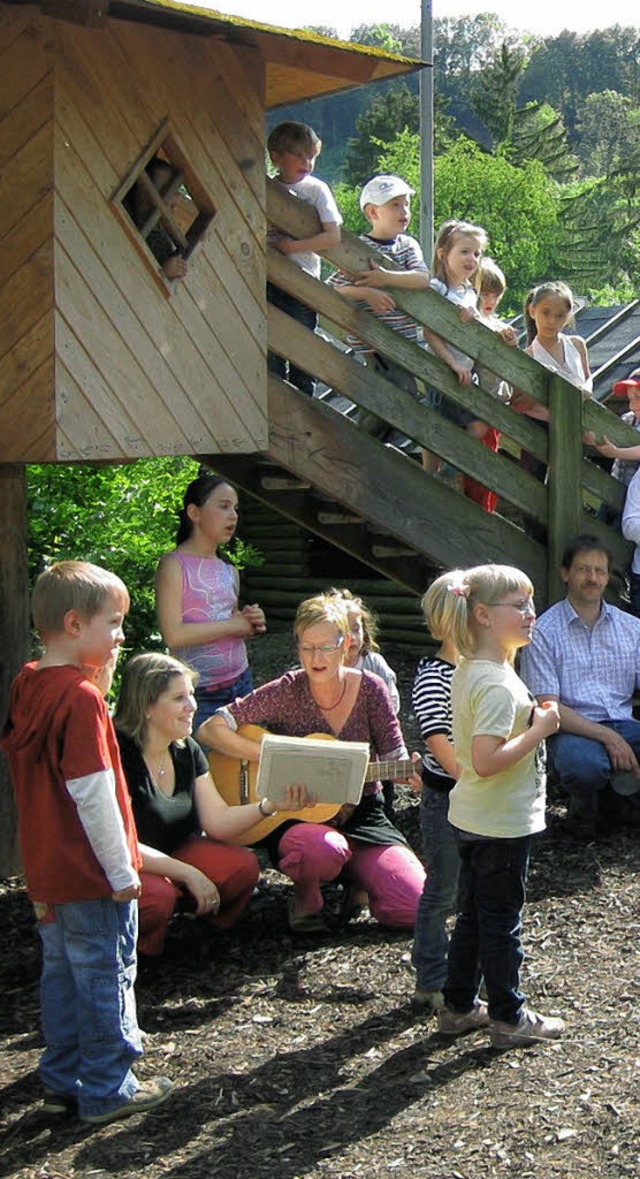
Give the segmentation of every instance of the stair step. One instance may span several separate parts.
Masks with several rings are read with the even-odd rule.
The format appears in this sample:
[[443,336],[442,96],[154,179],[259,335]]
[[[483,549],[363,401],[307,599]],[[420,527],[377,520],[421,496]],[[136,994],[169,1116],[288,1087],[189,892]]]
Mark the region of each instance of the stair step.
[[372,546],[372,555],[378,558],[413,557],[418,557],[418,553],[414,549],[400,545],[375,543]]
[[311,483],[303,482],[293,476],[277,475],[269,475],[261,477],[261,486],[266,490],[309,490],[311,487]]
[[362,517],[354,514],[351,515],[335,511],[318,511],[317,516],[318,522],[326,525],[343,524],[364,523]]

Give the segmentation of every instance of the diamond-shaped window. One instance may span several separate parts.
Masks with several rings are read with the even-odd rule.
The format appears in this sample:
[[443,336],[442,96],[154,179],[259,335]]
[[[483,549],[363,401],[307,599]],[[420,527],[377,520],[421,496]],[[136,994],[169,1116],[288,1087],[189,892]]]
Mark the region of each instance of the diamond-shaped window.
[[133,240],[147,261],[153,264],[154,271],[162,277],[169,289],[173,280],[184,277],[187,272],[190,258],[207,233],[215,216],[216,210],[207,191],[189,162],[174,133],[165,125],[139,159],[114,196],[113,204]]

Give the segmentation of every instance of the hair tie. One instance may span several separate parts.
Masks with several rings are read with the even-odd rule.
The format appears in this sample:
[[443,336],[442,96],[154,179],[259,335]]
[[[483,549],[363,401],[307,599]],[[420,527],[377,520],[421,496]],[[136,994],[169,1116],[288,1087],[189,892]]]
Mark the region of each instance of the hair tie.
[[467,587],[460,585],[449,586],[450,592],[454,593],[460,597],[468,598],[469,594],[469,590]]

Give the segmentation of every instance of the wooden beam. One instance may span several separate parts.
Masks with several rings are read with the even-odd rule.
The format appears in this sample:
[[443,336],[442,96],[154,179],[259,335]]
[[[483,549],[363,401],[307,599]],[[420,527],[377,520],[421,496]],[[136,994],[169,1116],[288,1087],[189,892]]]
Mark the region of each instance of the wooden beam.
[[[445,419],[437,411],[421,405],[418,400],[373,370],[347,356],[280,310],[270,305],[268,309],[269,346],[280,355],[288,358],[414,440],[426,449],[431,450],[477,480],[493,489],[534,518],[545,521],[547,512],[546,489],[542,483],[503,456],[494,454],[478,440]],[[403,348],[415,352],[415,368],[432,361],[422,349],[401,338],[390,329],[386,329]],[[464,392],[456,385],[457,398],[464,402]],[[335,417],[339,416],[327,406],[327,411]]]
[[[546,405],[547,394],[543,367],[523,352],[509,346],[481,323],[462,324],[457,309],[433,290],[411,291],[394,288],[394,301],[418,322],[430,328],[538,402]],[[282,186],[267,180],[267,214],[270,221],[296,238],[303,238],[319,232],[320,226],[317,215],[310,206],[285,192]],[[330,262],[349,273],[368,269],[370,258],[380,264],[380,253],[361,239],[343,230],[340,244],[325,255]]]
[[582,416],[583,396],[581,391],[572,385],[569,392],[556,373],[548,372],[550,421],[549,426],[549,497],[548,542],[549,555],[548,572],[548,595],[550,602],[559,599],[563,593],[560,566],[561,555],[570,538],[579,534],[582,509]]
[[385,448],[318,401],[303,397],[298,391],[270,375],[268,385],[270,433],[268,456],[340,503],[444,567],[467,566],[470,560],[503,562],[505,553],[531,576],[542,597],[546,598],[546,557],[543,548],[509,522],[488,512],[422,470],[416,463]]
[[40,7],[44,15],[60,20],[64,20],[90,28],[101,28],[106,24],[109,7],[109,0],[41,0]]
[[[0,665],[0,732],[3,728],[8,710],[10,684],[29,657],[30,639],[29,592],[27,566],[27,500],[26,469],[23,465],[0,464],[0,649],[3,655]],[[6,758],[0,752],[0,876],[16,875],[20,870],[20,858],[17,843],[17,818],[13,793]]]
[[504,405],[482,389],[475,387],[472,392],[460,386],[451,369],[437,357],[414,344],[370,313],[358,309],[357,305],[341,296],[337,290],[317,281],[275,250],[267,249],[268,279],[317,310],[345,333],[357,337],[425,382],[447,392],[452,400],[468,409],[471,396],[480,421],[485,419],[531,453],[546,463],[548,456],[547,436],[534,421]]

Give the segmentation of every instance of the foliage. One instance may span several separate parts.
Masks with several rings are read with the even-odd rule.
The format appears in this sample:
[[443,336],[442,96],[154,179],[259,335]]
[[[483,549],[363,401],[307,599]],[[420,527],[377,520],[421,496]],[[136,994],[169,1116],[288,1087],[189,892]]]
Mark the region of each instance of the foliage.
[[[558,227],[557,186],[548,178],[542,165],[533,160],[518,168],[502,156],[492,156],[462,136],[454,145],[435,161],[435,218],[438,223],[450,217],[462,218],[481,224],[489,233],[491,254],[505,271],[510,287],[505,307],[517,308],[527,288],[540,278],[548,276],[552,267]],[[398,136],[377,161],[382,171],[401,171],[411,185],[419,189],[419,137],[405,132]]]
[[[411,90],[406,82],[401,82],[384,94],[376,96],[356,121],[356,136],[348,141],[344,171],[347,184],[362,185],[377,171],[381,145],[388,145],[398,133],[406,130],[412,133],[418,133],[420,125],[420,104],[419,95]],[[439,99],[436,95],[434,108],[435,153],[444,151],[455,138],[454,121],[446,112],[447,100]]]
[[392,54],[401,55],[405,52],[402,39],[398,35],[398,29],[386,23],[375,25],[361,25],[352,31],[349,38],[351,42],[380,49]]
[[[173,547],[178,513],[187,484],[199,474],[199,464],[191,458],[172,457],[143,460],[129,464],[99,466],[51,464],[33,465],[28,468],[29,522],[29,566],[32,581],[50,563],[63,559],[84,559],[105,566],[121,576],[130,590],[132,605],[126,625],[127,646],[137,650],[163,646],[155,621],[154,582],[156,567],[161,554]],[[250,563],[261,563],[261,557],[249,546],[236,539],[228,555],[240,567]]]
[[615,91],[607,90],[588,94],[581,107],[577,125],[580,140],[577,149],[585,175],[599,177],[609,173],[640,146],[640,108],[629,98]]

